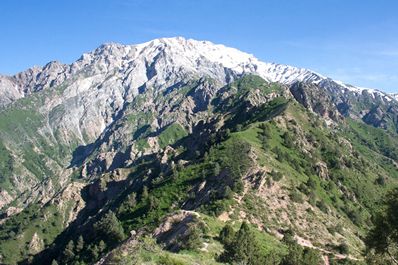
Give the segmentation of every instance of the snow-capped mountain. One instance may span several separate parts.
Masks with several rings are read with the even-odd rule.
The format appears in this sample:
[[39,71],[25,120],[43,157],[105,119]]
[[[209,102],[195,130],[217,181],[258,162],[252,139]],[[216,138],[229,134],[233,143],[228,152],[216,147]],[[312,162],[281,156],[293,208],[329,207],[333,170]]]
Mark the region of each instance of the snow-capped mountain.
[[398,94],[397,93],[393,93],[389,95],[394,98],[394,99],[398,101]]
[[5,76],[0,76],[0,105],[5,105],[19,98],[40,90],[59,85],[70,77],[84,73],[91,76],[95,76],[96,81],[110,76],[123,78],[122,85],[127,93],[134,95],[138,94],[138,89],[144,85],[158,87],[170,84],[184,76],[210,77],[224,83],[230,82],[236,77],[246,74],[257,74],[268,81],[290,85],[296,82],[302,82],[320,84],[334,82],[338,89],[358,94],[365,92],[372,94],[377,94],[388,100],[397,98],[376,90],[363,89],[332,80],[310,70],[279,64],[262,62],[252,55],[223,45],[214,44],[208,41],[200,41],[178,37],[157,39],[137,45],[104,44],[92,52],[84,54],[80,59],[70,65],[66,65],[56,62],[51,62],[43,67],[34,67],[11,77]]
[[[54,175],[61,176],[56,185],[66,182],[76,161],[81,162],[96,149],[97,155],[90,157],[98,162],[94,165],[82,165],[86,172],[103,171],[122,163],[128,163],[141,155],[134,146],[136,138],[130,137],[144,125],[154,132],[161,130],[176,122],[181,123],[188,132],[200,121],[208,118],[206,112],[212,100],[220,91],[229,93],[221,88],[248,74],[258,75],[267,81],[281,84],[287,96],[295,99],[309,109],[327,118],[336,119],[341,115],[356,118],[378,127],[395,129],[396,124],[394,116],[398,113],[397,97],[375,90],[363,89],[338,82],[309,70],[285,65],[262,62],[250,54],[231,48],[205,41],[200,41],[178,37],[158,39],[136,45],[104,44],[93,51],[82,55],[80,59],[69,65],[52,62],[43,67],[34,67],[13,76],[0,76],[0,117],[3,123],[10,122],[0,134],[0,139],[12,157],[17,157],[16,162],[20,168],[19,173],[11,177],[16,184],[12,196],[0,194],[4,198],[11,198],[39,184],[38,179],[43,178],[49,173],[44,168],[48,167]],[[29,169],[21,156],[21,152],[45,153],[49,146],[63,146],[56,155],[48,155],[41,170]],[[256,95],[252,97],[255,103],[264,102],[264,97]],[[152,151],[160,148],[156,144],[150,143]],[[123,119],[131,119],[133,123],[124,123]],[[49,184],[45,184],[51,190],[56,190]],[[83,150],[74,150],[79,145]],[[15,134],[16,127],[21,134]],[[28,99],[20,101],[20,97]],[[11,199],[4,200],[7,204]],[[184,90],[190,90],[188,95]],[[117,158],[118,162],[112,163]]]
[[[366,209],[356,203],[361,201],[369,202],[367,194],[396,179],[396,134],[398,130],[398,97],[375,90],[352,86],[323,76],[310,70],[279,64],[262,62],[250,54],[210,42],[167,37],[136,45],[105,44],[86,54],[70,65],[52,61],[43,67],[34,67],[13,76],[0,76],[0,223],[12,220],[0,228],[0,264],[13,264],[38,252],[36,264],[50,264],[53,258],[63,259],[66,242],[73,242],[81,231],[95,236],[107,233],[86,231],[109,210],[127,218],[128,229],[145,228],[139,222],[155,223],[177,208],[190,215],[204,206],[222,199],[236,200],[232,188],[246,190],[237,204],[245,203],[249,214],[254,207],[265,212],[254,219],[263,227],[269,227],[265,217],[298,227],[313,223],[309,234],[322,239],[319,243],[340,242],[341,234],[329,231],[331,226],[349,217],[352,209]],[[308,206],[296,208],[300,200],[293,200],[292,191],[307,199],[314,191],[310,180],[318,177],[316,189],[326,189],[320,194],[330,194],[336,211],[329,211],[326,204],[308,202]],[[83,262],[91,265],[99,256],[90,252],[98,246],[84,238],[88,253],[80,252],[76,257],[90,256]],[[317,211],[317,215],[310,214],[308,219],[301,219],[295,209]],[[222,207],[230,221],[243,218],[240,210],[231,215],[229,209]],[[356,247],[362,242],[357,229],[352,228]],[[161,197],[144,196],[145,188],[154,190],[166,187],[153,193]],[[271,201],[270,212],[261,207]],[[335,218],[327,224],[322,216]],[[15,245],[24,251],[15,254]],[[260,200],[250,201],[255,194]],[[318,234],[321,226],[323,238]],[[214,211],[220,207],[214,203]],[[347,202],[355,203],[348,207]]]

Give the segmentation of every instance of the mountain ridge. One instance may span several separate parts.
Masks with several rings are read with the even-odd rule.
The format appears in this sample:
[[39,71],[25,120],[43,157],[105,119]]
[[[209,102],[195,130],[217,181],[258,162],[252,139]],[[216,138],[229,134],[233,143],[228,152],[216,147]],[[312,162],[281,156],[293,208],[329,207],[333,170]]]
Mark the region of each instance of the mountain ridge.
[[[282,65],[261,62],[252,55],[231,48],[205,41],[189,40],[179,37],[159,39],[136,45],[104,44],[93,51],[82,55],[80,59],[69,65],[52,62],[41,68],[31,68],[12,77],[0,78],[0,101],[4,102],[3,112],[18,111],[27,107],[32,108],[33,119],[39,119],[38,128],[38,142],[48,142],[49,146],[63,145],[66,150],[74,146],[81,146],[86,154],[92,153],[94,145],[106,140],[112,127],[120,124],[119,117],[124,116],[129,105],[134,105],[137,98],[146,93],[151,95],[141,107],[143,112],[155,111],[163,118],[153,119],[151,126],[153,130],[160,130],[178,119],[190,131],[193,125],[194,117],[199,110],[207,108],[218,89],[246,75],[257,74],[268,82],[275,82],[284,86],[301,104],[327,118],[338,119],[340,115],[362,120],[377,127],[388,128],[394,131],[398,131],[398,120],[394,117],[398,112],[398,108],[391,97],[377,91],[369,91],[342,84],[305,69]],[[191,86],[198,86],[185,104],[184,110],[176,116],[169,104],[157,99],[168,94],[176,94],[179,89]],[[3,133],[5,149],[15,157],[19,156],[13,149],[25,148],[7,139],[14,138],[13,131]],[[101,160],[109,160],[121,150],[110,150]],[[191,118],[183,118],[185,111],[191,114]],[[4,94],[15,96],[15,98],[4,96]],[[2,196],[8,200],[8,193]],[[81,152],[79,148],[72,153]],[[57,157],[56,161],[66,159]],[[32,137],[33,131],[28,137]]]
[[[41,68],[30,69],[16,77],[2,78],[2,93],[11,87],[18,98],[2,97],[4,105],[0,111],[0,190],[1,207],[0,252],[7,265],[26,259],[24,263],[49,264],[53,258],[60,261],[69,255],[67,264],[76,258],[91,263],[114,248],[127,236],[134,242],[145,239],[134,237],[149,236],[158,226],[161,231],[152,235],[161,243],[167,243],[166,249],[154,255],[169,255],[167,249],[175,251],[188,246],[174,242],[189,242],[189,226],[200,228],[199,242],[209,238],[211,244],[217,251],[210,250],[209,259],[214,260],[228,244],[216,238],[223,223],[248,221],[257,228],[259,237],[273,237],[279,257],[285,256],[285,243],[274,238],[288,233],[289,225],[294,228],[298,238],[308,246],[314,243],[327,253],[337,254],[341,244],[348,244],[355,258],[362,255],[364,230],[371,224],[370,216],[380,194],[396,183],[398,153],[396,136],[398,131],[398,102],[383,93],[349,86],[304,69],[261,62],[249,54],[210,42],[172,38],[155,40],[137,45],[105,44],[69,65],[52,62]],[[77,243],[83,240],[85,245],[76,256],[70,255]],[[178,223],[174,232],[166,215]],[[203,227],[203,223],[212,227],[210,235]],[[110,239],[106,237],[110,231],[115,232]],[[335,228],[337,222],[344,228]],[[20,246],[21,252],[12,251]],[[116,225],[108,229],[107,223]],[[120,231],[131,232],[130,236]]]
[[[194,63],[202,56],[212,63],[216,63],[234,71],[239,75],[253,73],[258,74],[266,80],[272,82],[277,82],[290,85],[294,82],[302,82],[321,83],[327,81],[333,81],[344,90],[356,93],[362,93],[366,91],[371,94],[380,94],[388,100],[395,99],[395,97],[381,91],[373,89],[363,88],[345,84],[341,81],[337,81],[305,68],[301,68],[275,63],[264,63],[252,55],[220,44],[215,44],[209,41],[201,41],[179,37],[161,38],[152,40],[141,44],[125,45],[117,43],[106,43],[101,45],[92,51],[84,54],[76,61],[68,65],[53,61],[48,63],[42,67],[35,66],[12,76],[0,76],[0,92],[3,98],[8,96],[8,104],[16,99],[47,87],[52,87],[61,83],[70,76],[82,70],[91,63],[97,63],[99,67],[107,68],[107,64],[112,60],[112,66],[121,70],[129,66],[129,62],[145,58],[154,58],[158,55],[157,51],[167,53],[172,57],[177,58],[175,54],[184,54],[184,60],[179,62],[178,60],[172,62],[192,70],[195,68]],[[6,86],[1,84],[9,81],[5,85],[13,87],[15,91],[6,91]],[[190,54],[190,50],[195,52]]]

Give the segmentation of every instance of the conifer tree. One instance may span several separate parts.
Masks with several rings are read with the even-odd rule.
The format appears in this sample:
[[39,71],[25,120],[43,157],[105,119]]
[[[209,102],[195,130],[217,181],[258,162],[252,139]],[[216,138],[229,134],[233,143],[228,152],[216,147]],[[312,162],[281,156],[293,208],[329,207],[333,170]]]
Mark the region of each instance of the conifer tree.
[[74,251],[75,247],[74,243],[71,239],[66,246],[63,252],[63,255],[65,259],[67,262],[71,262],[74,259],[75,255]]
[[105,239],[107,243],[113,244],[119,242],[124,239],[125,236],[123,228],[121,224],[115,214],[111,211],[109,211],[103,218],[96,223],[94,225],[94,230],[97,236],[97,237]]
[[78,253],[82,251],[84,247],[84,240],[82,236],[83,235],[80,235],[77,241],[76,246],[76,250]]
[[220,230],[219,238],[222,243],[226,245],[231,244],[233,241],[235,236],[235,232],[230,224],[226,224],[228,225],[225,225],[221,231]]
[[141,196],[141,200],[143,201],[147,200],[149,195],[148,188],[145,186],[144,185]]

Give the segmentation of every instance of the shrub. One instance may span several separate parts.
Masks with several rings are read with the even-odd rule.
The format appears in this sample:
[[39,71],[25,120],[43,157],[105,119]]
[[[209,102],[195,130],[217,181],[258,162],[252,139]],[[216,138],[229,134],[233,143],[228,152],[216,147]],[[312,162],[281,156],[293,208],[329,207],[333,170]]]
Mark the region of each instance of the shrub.
[[306,183],[307,187],[312,190],[315,190],[317,186],[317,182],[315,181],[313,177],[309,177]]
[[272,178],[274,181],[278,181],[282,179],[283,178],[283,174],[280,172],[273,170],[272,170],[270,174]]
[[328,209],[327,205],[321,200],[319,201],[318,202],[317,200],[316,205],[322,212],[327,213],[328,213],[329,210]]
[[334,235],[336,233],[340,233],[340,235],[343,231],[343,228],[341,224],[340,224],[330,227],[327,228],[329,232],[330,233]]
[[310,194],[308,196],[308,203],[313,206],[316,206],[316,201],[317,203],[316,199],[316,195],[315,192],[310,192]]
[[159,264],[164,265],[182,265],[186,264],[184,262],[177,259],[173,257],[168,254],[165,255],[160,257],[159,260]]
[[219,234],[219,238],[220,242],[224,244],[225,245],[231,244],[232,243],[235,236],[235,232],[230,224],[226,224],[220,232]]
[[291,243],[288,248],[288,253],[283,259],[281,265],[295,265],[302,264],[301,262],[303,254],[303,248],[299,245],[296,243]]
[[290,196],[291,200],[296,203],[302,203],[304,202],[302,194],[298,191],[297,190],[293,190],[292,192],[291,190]]
[[307,248],[305,248],[303,254],[302,260],[302,264],[309,265],[316,265],[321,264],[322,260],[322,258],[318,250]]
[[381,186],[385,186],[386,184],[386,178],[382,176],[380,176],[376,179],[375,183]]
[[290,149],[294,147],[294,142],[293,137],[290,132],[285,132],[282,136],[284,146],[285,146]]
[[342,254],[347,255],[349,252],[349,248],[347,244],[345,243],[341,243],[337,248],[338,251]]

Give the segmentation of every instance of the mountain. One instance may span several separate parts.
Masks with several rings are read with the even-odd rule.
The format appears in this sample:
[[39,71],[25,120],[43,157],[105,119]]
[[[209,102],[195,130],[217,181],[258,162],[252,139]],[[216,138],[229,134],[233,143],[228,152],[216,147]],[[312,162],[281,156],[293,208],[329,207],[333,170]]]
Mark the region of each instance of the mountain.
[[[7,264],[23,263],[48,264],[57,259],[67,264],[75,262],[110,264],[118,257],[138,261],[150,254],[158,257],[148,263],[174,264],[162,260],[167,259],[190,263],[223,262],[216,257],[229,245],[216,237],[225,223],[231,223],[234,230],[243,220],[251,224],[247,230],[260,240],[259,244],[275,257],[275,265],[289,250],[287,244],[277,239],[290,231],[295,231],[295,240],[301,245],[319,250],[325,258],[328,252],[334,260],[349,246],[351,263],[362,256],[364,232],[372,225],[371,215],[383,193],[396,184],[398,151],[398,102],[395,95],[348,85],[305,69],[260,61],[250,54],[206,41],[189,40],[179,37],[155,40],[136,45],[105,44],[70,65],[52,62],[43,67],[35,67],[13,76],[0,76],[0,205],[2,209],[0,235],[1,262]],[[192,230],[202,231],[195,235],[197,248],[192,247]],[[182,249],[194,249],[193,253],[179,254]]]

